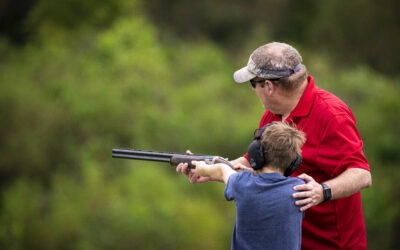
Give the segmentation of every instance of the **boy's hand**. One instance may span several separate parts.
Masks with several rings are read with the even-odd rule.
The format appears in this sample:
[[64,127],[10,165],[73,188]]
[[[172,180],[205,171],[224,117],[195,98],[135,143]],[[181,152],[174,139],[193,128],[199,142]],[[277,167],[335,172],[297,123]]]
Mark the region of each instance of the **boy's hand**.
[[[212,178],[208,177],[202,177],[196,173],[196,169],[189,169],[187,163],[181,163],[176,167],[176,171],[185,175],[192,184],[201,183],[207,182],[213,180]],[[198,165],[196,164],[202,164],[199,162],[193,161],[192,164],[196,165],[196,168]],[[204,164],[207,164],[203,162],[201,162]]]

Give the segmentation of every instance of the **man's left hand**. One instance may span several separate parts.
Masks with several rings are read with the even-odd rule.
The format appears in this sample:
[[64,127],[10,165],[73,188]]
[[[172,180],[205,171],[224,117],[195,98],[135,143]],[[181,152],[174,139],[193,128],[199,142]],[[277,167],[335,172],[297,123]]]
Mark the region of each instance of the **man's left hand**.
[[322,186],[318,183],[310,176],[304,173],[296,177],[305,181],[307,183],[300,185],[294,186],[294,190],[299,191],[294,193],[293,193],[292,197],[299,200],[296,200],[295,204],[300,207],[300,211],[304,211],[313,206],[317,205],[322,202],[323,202],[323,193]]

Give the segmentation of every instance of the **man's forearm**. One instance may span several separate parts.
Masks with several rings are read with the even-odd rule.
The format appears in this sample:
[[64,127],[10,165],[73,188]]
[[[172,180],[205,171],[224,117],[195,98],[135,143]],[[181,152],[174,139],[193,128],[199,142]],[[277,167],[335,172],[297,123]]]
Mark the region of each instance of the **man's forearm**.
[[[372,183],[371,179],[371,175],[369,171],[359,168],[352,168],[348,169],[338,176],[332,179],[322,182],[326,184],[331,188],[332,199],[337,199],[345,197],[352,195],[357,192],[364,188],[370,187]],[[294,187],[294,191],[295,190],[300,192],[293,192],[293,198],[298,199],[295,203],[296,205],[300,206],[300,210],[303,211],[324,201],[323,189],[321,185],[317,182],[310,176],[304,173],[300,175],[299,174],[298,178],[303,179],[306,183]]]
[[325,182],[331,189],[332,195],[332,199],[336,199],[346,197],[351,195],[359,191],[364,188],[366,188],[372,185],[372,180],[370,172],[364,169],[358,168],[349,168],[341,174],[335,178]]

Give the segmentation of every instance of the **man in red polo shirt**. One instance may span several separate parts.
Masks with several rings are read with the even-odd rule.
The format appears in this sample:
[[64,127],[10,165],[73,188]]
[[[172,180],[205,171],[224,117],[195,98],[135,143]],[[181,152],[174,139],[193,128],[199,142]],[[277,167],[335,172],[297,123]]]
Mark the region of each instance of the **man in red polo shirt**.
[[[239,83],[250,82],[257,96],[266,110],[259,123],[259,128],[273,121],[283,121],[295,124],[297,128],[305,132],[307,140],[302,149],[303,162],[293,175],[304,180],[306,184],[295,186],[293,197],[299,199],[295,202],[305,214],[302,226],[302,249],[367,249],[366,232],[361,203],[360,190],[370,186],[372,182],[369,165],[362,149],[363,144],[357,129],[354,116],[346,104],[334,95],[316,86],[313,77],[308,75],[299,53],[289,44],[273,42],[258,48],[251,54],[247,65],[234,73],[234,80]],[[180,164],[177,168],[178,172],[184,173],[193,184],[211,180],[196,175],[184,164]],[[250,167],[247,154],[231,162],[238,168]]]

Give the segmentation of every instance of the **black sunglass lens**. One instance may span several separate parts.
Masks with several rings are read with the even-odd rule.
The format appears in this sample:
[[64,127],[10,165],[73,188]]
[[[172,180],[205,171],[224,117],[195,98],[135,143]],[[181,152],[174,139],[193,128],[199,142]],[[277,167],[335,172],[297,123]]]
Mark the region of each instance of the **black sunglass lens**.
[[256,86],[257,81],[253,79],[251,79],[250,82],[251,85],[254,89]]

